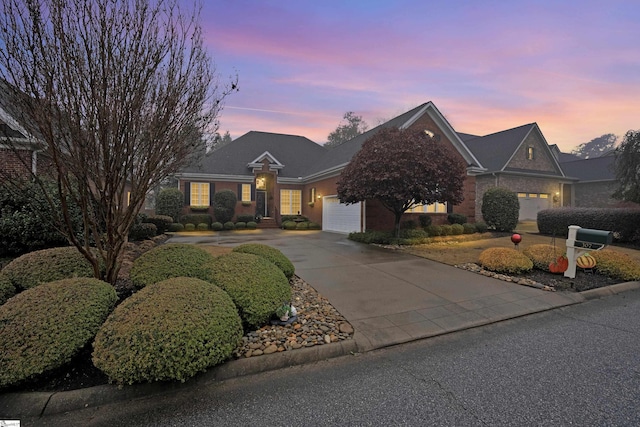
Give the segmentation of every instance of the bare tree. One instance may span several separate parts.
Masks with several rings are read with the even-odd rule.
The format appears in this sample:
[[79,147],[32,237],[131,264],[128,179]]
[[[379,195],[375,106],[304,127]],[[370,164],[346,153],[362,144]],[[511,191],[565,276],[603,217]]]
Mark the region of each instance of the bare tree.
[[[185,11],[178,0],[2,0],[0,15],[0,76],[4,81],[21,116],[19,120],[31,136],[44,144],[44,154],[51,166],[48,172],[55,178],[62,207],[56,220],[68,239],[92,263],[96,277],[100,277],[100,263],[107,265],[104,280],[115,284],[129,230],[145,200],[146,193],[163,179],[188,164],[201,142],[202,130],[215,128],[225,97],[237,88],[237,77],[222,85],[204,46],[198,8]],[[74,235],[67,203],[80,205],[83,221],[83,236]]]

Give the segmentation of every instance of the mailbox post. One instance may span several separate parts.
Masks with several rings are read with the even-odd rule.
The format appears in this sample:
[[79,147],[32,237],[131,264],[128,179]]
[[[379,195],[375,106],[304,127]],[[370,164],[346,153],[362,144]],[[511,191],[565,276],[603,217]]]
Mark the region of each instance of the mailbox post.
[[576,272],[576,262],[577,258],[587,252],[601,250],[607,245],[611,244],[613,239],[613,234],[609,231],[589,229],[585,229],[575,225],[569,227],[568,237],[566,241],[568,264],[568,268],[564,273],[564,277],[575,278]]

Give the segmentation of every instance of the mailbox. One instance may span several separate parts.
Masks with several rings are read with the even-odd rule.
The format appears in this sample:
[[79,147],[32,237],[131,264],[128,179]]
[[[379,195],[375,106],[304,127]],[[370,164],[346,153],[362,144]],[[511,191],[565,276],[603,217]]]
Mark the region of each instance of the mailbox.
[[612,243],[613,237],[613,233],[609,231],[590,229],[585,229],[574,225],[570,225],[569,230],[568,237],[566,241],[567,253],[569,264],[567,269],[564,273],[564,277],[575,278],[576,272],[576,259],[580,256],[587,252],[599,250]]

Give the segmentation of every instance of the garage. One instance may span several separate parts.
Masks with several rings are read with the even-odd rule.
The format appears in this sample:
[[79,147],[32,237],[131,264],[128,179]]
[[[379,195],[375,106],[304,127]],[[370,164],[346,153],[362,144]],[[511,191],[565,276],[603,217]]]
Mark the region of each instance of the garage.
[[343,233],[358,232],[362,230],[361,223],[361,203],[346,205],[340,202],[337,196],[327,196],[323,197],[322,226],[323,231],[327,231]]
[[541,193],[526,193],[522,192],[517,194],[520,205],[519,216],[519,221],[528,220],[537,220],[537,214],[540,210],[547,209],[551,207],[550,203],[551,199],[549,194]]

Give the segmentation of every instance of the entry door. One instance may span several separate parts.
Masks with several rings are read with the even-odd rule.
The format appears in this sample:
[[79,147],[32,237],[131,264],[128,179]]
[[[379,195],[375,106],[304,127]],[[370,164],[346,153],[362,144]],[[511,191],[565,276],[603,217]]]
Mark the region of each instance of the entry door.
[[257,190],[256,193],[256,214],[262,215],[264,217],[268,216],[267,213],[267,202],[266,191],[262,190]]

